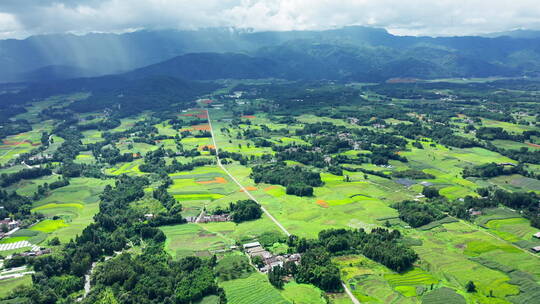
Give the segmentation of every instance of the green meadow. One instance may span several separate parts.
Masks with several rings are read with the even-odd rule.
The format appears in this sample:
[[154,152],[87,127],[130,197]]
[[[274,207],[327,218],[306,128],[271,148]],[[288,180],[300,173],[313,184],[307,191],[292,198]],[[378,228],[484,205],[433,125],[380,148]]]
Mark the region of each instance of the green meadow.
[[268,303],[283,304],[288,304],[293,303],[285,298],[283,295],[270,284],[266,276],[259,273],[254,273],[246,278],[227,281],[220,283],[220,285],[225,291],[229,303],[234,304],[264,304]]
[[32,276],[30,275],[25,275],[25,276],[17,278],[2,280],[0,280],[0,298],[2,298],[8,295],[15,289],[20,286],[27,286],[32,284]]
[[234,245],[234,241],[225,237],[221,234],[211,232],[205,229],[203,225],[195,224],[184,224],[180,225],[168,226],[160,227],[167,237],[165,244],[166,250],[174,257],[178,258],[184,256],[196,255],[199,256],[210,256],[214,251],[227,249],[232,245]]
[[89,224],[93,221],[93,216],[99,211],[99,202],[98,195],[107,184],[111,184],[111,180],[103,180],[91,178],[74,178],[70,180],[70,185],[53,190],[49,196],[37,202],[32,211],[41,213],[50,218],[55,217],[60,218],[57,220],[47,219],[35,225],[31,229],[44,232],[48,234],[50,238],[57,236],[62,242],[66,242],[73,238],[78,234]]
[[[386,166],[372,160],[378,152],[358,138],[362,143],[328,151],[316,146],[317,134],[301,133],[306,124],[329,123],[352,130],[364,129],[397,136],[396,124],[413,124],[411,117],[423,119],[417,122],[426,125],[432,117],[421,111],[404,116],[390,109],[380,122],[387,125],[382,127],[371,124],[378,119],[376,111],[370,112],[357,124],[352,124],[349,116],[372,108],[371,103],[387,97],[376,92],[362,91],[366,104],[335,106],[325,115],[323,110],[307,114],[299,110],[295,117],[279,106],[264,114],[257,108],[274,102],[266,98],[229,100],[225,110],[238,106],[238,111],[210,109],[216,142],[220,152],[240,153],[243,162],[226,158],[224,166],[289,232],[300,237],[315,238],[324,229],[371,229],[381,227],[399,230],[404,243],[411,246],[419,258],[408,270],[398,273],[360,254],[335,255],[332,259],[339,269],[342,280],[361,303],[387,303],[466,304],[532,303],[540,288],[540,256],[529,249],[540,244],[533,236],[538,231],[521,211],[501,206],[480,209],[482,213],[463,220],[453,217],[450,208],[468,196],[478,197],[477,188],[489,187],[511,191],[531,191],[540,194],[539,164],[524,164],[529,173],[489,177],[462,177],[463,169],[488,163],[519,163],[503,151],[486,147],[458,148],[439,144],[439,139],[409,136],[393,153],[407,158],[406,162],[390,156]],[[209,125],[194,120],[204,116],[199,108],[172,114],[184,122],[178,131],[169,124],[170,115],[165,119],[154,115],[152,124],[157,130],[149,138],[154,144],[136,142],[131,134],[109,144],[123,153],[140,154],[141,158],[112,165],[95,158],[90,150],[79,151],[73,161],[78,164],[98,165],[102,178],[73,177],[68,186],[60,187],[34,199],[31,211],[45,215],[44,219],[0,241],[3,245],[24,240],[47,247],[47,241],[57,236],[64,245],[82,232],[99,212],[100,192],[122,175],[145,176],[149,181],[143,198],[128,203],[131,208],[141,214],[167,212],[166,207],[153,194],[167,173],[171,182],[167,190],[182,207],[182,217],[194,217],[248,197],[225,171],[214,163],[179,172],[142,172],[140,168],[147,153],[162,147],[173,152],[163,158],[167,166],[175,160],[185,164],[198,159],[215,159],[204,147],[214,148],[212,138],[188,136],[180,139],[184,150],[198,149],[202,155],[192,157],[179,151],[175,137],[183,130],[206,131]],[[281,290],[272,286],[267,277],[250,266],[244,253],[230,247],[260,239],[269,232],[283,234],[275,223],[264,213],[260,219],[243,222],[186,223],[159,227],[166,237],[164,249],[175,260],[188,256],[219,257],[216,271],[231,272],[217,277],[218,284],[225,292],[229,304],[295,304],[351,303],[345,293],[325,293],[313,285],[301,284],[289,277]],[[312,145],[325,157],[359,159],[350,163],[343,161],[343,175],[329,167],[333,160],[325,160],[326,164],[314,163],[297,156],[285,161],[286,166],[297,166],[320,174],[323,185],[314,189],[312,197],[286,194],[286,187],[277,184],[255,183],[251,176],[253,165],[273,163],[281,148]],[[36,115],[46,107],[27,104],[29,112],[19,116],[31,121],[34,130],[6,137],[0,144],[0,166],[40,146],[41,131],[52,131],[55,121],[38,122]],[[447,207],[441,219],[413,229],[392,205],[403,200],[415,200],[418,204],[433,203],[421,195],[425,181],[437,189]],[[477,127],[501,127],[514,135],[529,130],[539,130],[533,125],[523,125],[482,118],[480,123],[467,122],[465,115],[454,115],[449,121],[456,135],[475,141],[475,132],[465,128],[469,123]],[[31,198],[39,187],[59,180],[62,164],[50,163],[54,175],[16,182],[5,189]],[[120,126],[107,131],[83,130],[82,145],[102,142],[105,133],[125,131],[154,113],[145,112],[137,116],[122,118]],[[0,281],[0,298],[16,286],[32,284],[30,275],[17,279]],[[429,179],[415,178],[400,185],[393,174],[408,170],[434,175]],[[491,141],[498,149],[538,149],[525,143],[505,139]],[[53,154],[64,140],[54,134],[54,143],[43,152]],[[22,163],[0,169],[0,173],[14,173],[26,168]],[[286,253],[290,245],[275,243],[269,250],[274,253]],[[195,303],[218,304],[219,297],[212,294]],[[395,105],[408,105],[410,101],[392,97],[385,99]],[[66,99],[59,98],[46,101],[47,106],[64,105]],[[476,285],[476,293],[467,293],[465,287],[470,280]],[[522,114],[529,123],[536,119],[532,113]],[[138,252],[148,244],[143,242],[130,250]],[[323,137],[336,138],[335,132],[323,131]],[[26,248],[5,252],[1,255],[23,252]],[[98,116],[86,122],[91,123],[103,119],[98,112]],[[238,265],[243,265],[239,275],[233,273]],[[225,83],[230,90],[239,83]],[[358,88],[370,87],[368,84],[354,84]],[[253,84],[266,83],[271,80],[259,80]],[[449,80],[457,84],[470,81]],[[539,137],[532,137],[530,142],[538,142]],[[255,114],[243,115],[245,109]],[[386,144],[374,144],[385,149]],[[451,89],[440,92],[452,94]]]

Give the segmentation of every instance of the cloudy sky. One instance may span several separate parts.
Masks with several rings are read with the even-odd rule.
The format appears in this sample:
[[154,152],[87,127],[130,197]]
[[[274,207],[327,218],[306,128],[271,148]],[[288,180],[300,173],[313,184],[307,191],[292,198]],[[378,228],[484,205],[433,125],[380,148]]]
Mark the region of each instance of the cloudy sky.
[[385,28],[395,34],[443,36],[473,34],[511,30],[520,28],[540,30],[540,7],[537,0],[339,0],[0,0],[0,39],[11,38],[21,38],[34,34],[53,33],[122,32],[140,29],[174,28],[183,29],[192,29],[208,27],[225,27],[248,28],[256,30],[286,30],[323,29],[340,27],[348,25],[361,25]]

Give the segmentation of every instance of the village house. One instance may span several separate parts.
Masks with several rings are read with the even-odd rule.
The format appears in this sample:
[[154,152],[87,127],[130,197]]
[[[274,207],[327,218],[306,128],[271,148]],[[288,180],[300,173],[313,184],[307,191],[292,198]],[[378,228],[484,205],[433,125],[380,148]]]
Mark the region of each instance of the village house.
[[220,214],[218,215],[206,215],[202,216],[199,220],[199,223],[218,222],[225,222],[233,220],[229,214]]
[[53,155],[49,154],[42,154],[38,155],[32,156],[28,158],[30,161],[34,161],[49,160],[53,158]]
[[540,251],[540,246],[535,246],[537,247],[532,247],[531,250],[536,253],[539,253]]
[[538,232],[534,234],[533,237],[540,239],[540,232]]
[[19,227],[20,223],[18,222],[20,221],[12,220],[9,218],[5,218],[5,219],[0,221],[0,227],[4,225],[9,229],[7,230],[11,230],[16,228]]
[[196,222],[202,223],[217,222],[223,222],[232,221],[232,217],[228,214],[220,214],[218,215],[204,215],[199,218],[199,217],[195,216],[185,217],[186,221],[191,223]]
[[478,216],[482,214],[482,212],[480,211],[475,210],[472,208],[471,207],[468,211],[471,216]]
[[34,251],[34,250],[21,253],[20,255],[23,256],[27,257],[40,256],[42,255],[51,253],[51,249],[42,248],[38,248],[40,249]]
[[197,217],[195,216],[190,216],[185,218],[188,223],[192,223],[196,221]]
[[357,124],[359,123],[359,119],[357,118],[352,117],[348,117],[349,122],[352,124],[358,125]]
[[251,242],[243,245],[244,250],[250,257],[252,259],[257,256],[261,257],[265,265],[258,270],[265,273],[277,266],[283,266],[287,262],[291,261],[298,264],[301,258],[301,255],[297,253],[293,254],[275,255],[268,251],[263,248],[259,242]]

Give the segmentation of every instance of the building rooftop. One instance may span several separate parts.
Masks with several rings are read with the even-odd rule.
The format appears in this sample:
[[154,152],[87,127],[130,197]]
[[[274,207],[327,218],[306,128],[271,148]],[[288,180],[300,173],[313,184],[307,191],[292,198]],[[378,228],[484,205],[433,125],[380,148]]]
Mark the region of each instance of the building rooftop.
[[243,248],[245,249],[250,248],[261,246],[259,242],[253,242],[249,243],[243,244]]

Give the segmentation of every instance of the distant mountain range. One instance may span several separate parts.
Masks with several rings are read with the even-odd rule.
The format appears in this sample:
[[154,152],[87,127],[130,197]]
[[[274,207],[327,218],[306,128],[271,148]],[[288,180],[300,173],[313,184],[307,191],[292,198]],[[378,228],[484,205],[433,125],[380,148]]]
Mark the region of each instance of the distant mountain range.
[[129,78],[139,78],[149,76],[170,76],[194,80],[210,80],[224,78],[262,78],[273,77],[289,79],[321,79],[367,81],[382,81],[389,78],[402,77],[427,78],[454,77],[521,76],[540,76],[540,32],[520,31],[493,34],[488,37],[423,37],[395,36],[382,29],[359,27],[348,27],[339,29],[322,31],[254,32],[224,29],[213,29],[193,31],[144,31],[122,34],[55,35],[37,36],[22,40],[0,40],[0,82],[30,81],[37,82],[122,73]]

